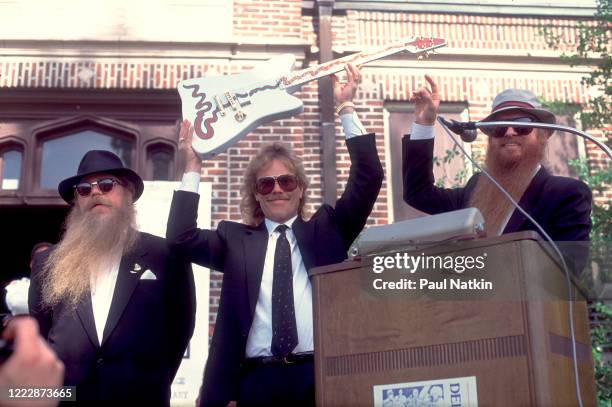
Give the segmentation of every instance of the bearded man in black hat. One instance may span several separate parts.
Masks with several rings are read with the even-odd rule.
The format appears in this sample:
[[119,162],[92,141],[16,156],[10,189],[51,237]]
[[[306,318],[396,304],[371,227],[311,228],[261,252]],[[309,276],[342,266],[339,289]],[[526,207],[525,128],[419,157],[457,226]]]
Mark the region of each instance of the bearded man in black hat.
[[[588,242],[591,225],[590,217],[592,196],[587,184],[572,178],[552,175],[542,166],[547,142],[552,134],[551,130],[517,126],[513,127],[497,127],[482,129],[489,136],[485,164],[487,170],[542,227],[555,241],[572,242]],[[470,207],[479,208],[485,220],[487,236],[493,236],[513,232],[537,229],[529,220],[516,210],[510,202],[487,177],[476,174],[469,180],[464,188],[439,188],[434,185],[433,166],[433,129],[440,101],[437,85],[430,76],[425,76],[430,87],[422,87],[414,92],[415,116],[411,134],[403,138],[403,163],[404,201],[423,212],[434,214]],[[544,108],[532,92],[518,89],[505,89],[493,99],[492,112],[481,121],[512,121],[524,123],[556,123],[555,115]],[[575,270],[581,268],[586,256],[582,249],[587,245],[565,244],[568,248],[573,245],[573,256],[566,256]]]
[[108,151],[95,150],[87,152],[79,165],[77,175],[64,180],[58,186],[59,195],[72,206],[65,223],[65,232],[60,242],[50,250],[35,258],[29,295],[30,313],[39,321],[41,335],[47,339],[65,365],[65,386],[76,386],[76,402],[109,401],[142,401],[160,405],[169,405],[170,387],[194,328],[195,318],[195,292],[190,264],[169,251],[164,239],[136,231],[134,203],[143,193],[143,180],[133,171],[124,167],[119,157]]

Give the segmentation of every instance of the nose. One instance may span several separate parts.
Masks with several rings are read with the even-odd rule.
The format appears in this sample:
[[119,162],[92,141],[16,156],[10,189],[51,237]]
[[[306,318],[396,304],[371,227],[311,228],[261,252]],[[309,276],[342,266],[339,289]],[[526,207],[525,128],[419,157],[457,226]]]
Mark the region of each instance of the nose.
[[514,128],[513,127],[509,127],[506,129],[505,136],[517,136],[518,134]]
[[99,184],[95,184],[93,185],[92,186],[91,195],[101,195],[103,194],[98,185]]
[[278,180],[275,180],[274,187],[272,193],[282,193],[284,192],[280,186]]

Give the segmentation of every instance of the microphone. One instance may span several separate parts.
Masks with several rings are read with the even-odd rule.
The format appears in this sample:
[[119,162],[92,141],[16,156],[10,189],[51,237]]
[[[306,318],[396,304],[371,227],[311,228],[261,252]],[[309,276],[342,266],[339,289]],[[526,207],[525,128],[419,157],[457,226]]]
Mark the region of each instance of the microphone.
[[470,143],[476,140],[477,136],[477,131],[474,126],[474,122],[461,122],[454,120],[447,121],[447,120],[440,116],[439,115],[439,120],[451,131],[459,136],[465,142]]

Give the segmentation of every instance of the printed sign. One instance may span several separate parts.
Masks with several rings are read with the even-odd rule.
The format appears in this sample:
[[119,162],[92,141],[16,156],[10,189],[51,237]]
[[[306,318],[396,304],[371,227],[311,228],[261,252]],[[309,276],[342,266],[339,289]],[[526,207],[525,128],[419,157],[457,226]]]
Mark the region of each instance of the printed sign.
[[417,382],[411,382],[379,385],[373,386],[374,406],[381,407],[478,407],[477,397],[476,376],[465,377],[433,380]]

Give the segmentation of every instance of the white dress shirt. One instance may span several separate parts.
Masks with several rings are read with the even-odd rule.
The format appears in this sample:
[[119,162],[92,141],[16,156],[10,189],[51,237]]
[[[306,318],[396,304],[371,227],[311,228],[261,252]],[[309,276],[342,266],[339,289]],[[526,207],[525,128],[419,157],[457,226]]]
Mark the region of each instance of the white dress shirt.
[[[259,294],[256,306],[253,322],[250,329],[245,352],[247,358],[265,356],[271,356],[272,326],[272,296],[274,257],[278,238],[281,233],[275,230],[279,223],[265,219],[265,223],[268,233],[268,240]],[[294,234],[291,228],[297,216],[283,223],[289,228],[284,232],[290,245],[293,277],[293,289],[294,305],[298,338],[298,344],[292,353],[313,351],[314,347],[313,342],[312,295],[311,284]]]
[[109,268],[100,269],[97,275],[92,275],[90,279],[91,293],[91,298],[94,320],[99,343],[102,343],[104,330],[110,309],[116,284],[121,258],[111,263]]

